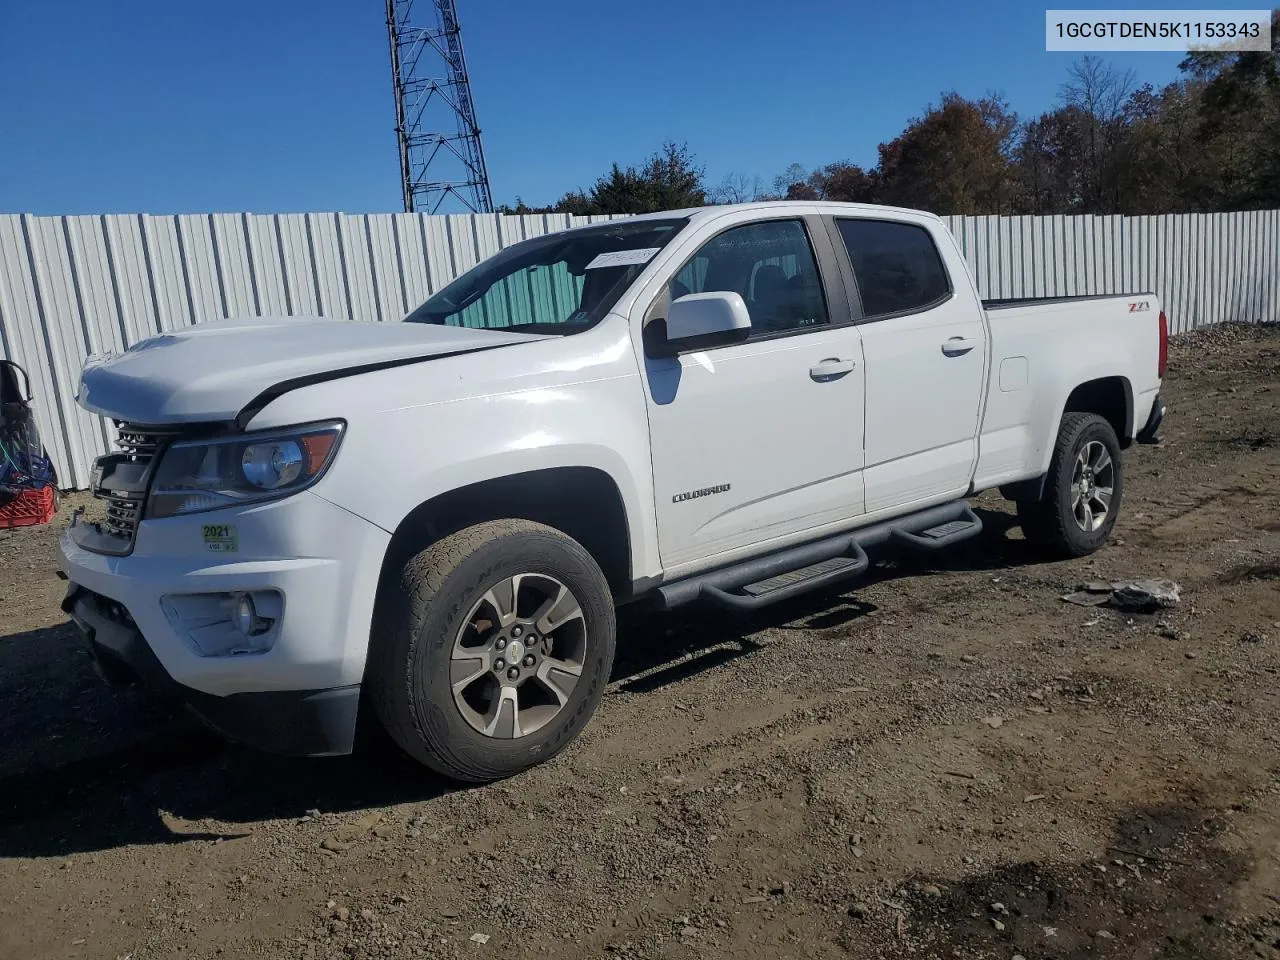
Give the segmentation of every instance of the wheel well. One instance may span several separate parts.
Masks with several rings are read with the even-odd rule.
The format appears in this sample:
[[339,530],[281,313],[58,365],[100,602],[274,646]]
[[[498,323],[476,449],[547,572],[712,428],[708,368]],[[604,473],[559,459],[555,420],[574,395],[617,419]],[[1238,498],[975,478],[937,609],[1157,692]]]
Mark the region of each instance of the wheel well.
[[1130,446],[1133,423],[1133,402],[1129,382],[1123,377],[1115,376],[1089,381],[1079,385],[1070,394],[1065,404],[1064,413],[1080,412],[1097,414],[1107,420],[1113,428],[1122,448]]
[[404,518],[394,533],[383,562],[382,578],[392,575],[413,555],[427,545],[468,526],[495,519],[525,519],[552,526],[577,540],[596,560],[616,597],[624,595],[631,589],[630,544],[625,509],[616,484],[605,472],[592,468],[574,467],[539,470],[483,481],[444,493],[419,505]]
[[[1133,404],[1130,386],[1125,377],[1113,376],[1084,382],[1073,389],[1064,406],[1063,415],[1076,412],[1097,414],[1109,422],[1116,434],[1122,450],[1130,446],[1133,429]],[[1044,475],[1000,486],[1000,492],[1005,499],[1017,501],[1040,501],[1047,478]]]

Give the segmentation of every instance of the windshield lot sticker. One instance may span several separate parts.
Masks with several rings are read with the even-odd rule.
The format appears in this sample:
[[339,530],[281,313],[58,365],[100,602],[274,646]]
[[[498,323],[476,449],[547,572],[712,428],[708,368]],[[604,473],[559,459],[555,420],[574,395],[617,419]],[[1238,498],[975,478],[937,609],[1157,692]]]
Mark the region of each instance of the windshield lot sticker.
[[209,552],[229,553],[238,551],[238,534],[235,526],[227,524],[205,524],[202,528],[204,545]]
[[586,269],[595,269],[642,264],[646,263],[657,253],[660,248],[644,248],[640,249],[616,251],[600,254],[587,264]]

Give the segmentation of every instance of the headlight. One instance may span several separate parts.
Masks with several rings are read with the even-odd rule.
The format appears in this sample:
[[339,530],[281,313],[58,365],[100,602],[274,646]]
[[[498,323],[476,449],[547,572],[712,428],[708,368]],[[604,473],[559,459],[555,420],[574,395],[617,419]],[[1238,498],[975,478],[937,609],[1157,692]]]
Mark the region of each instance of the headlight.
[[166,448],[152,483],[147,512],[148,518],[162,518],[275,499],[295,493],[318,481],[332,461],[342,436],[343,422],[336,421],[216,439],[175,443]]

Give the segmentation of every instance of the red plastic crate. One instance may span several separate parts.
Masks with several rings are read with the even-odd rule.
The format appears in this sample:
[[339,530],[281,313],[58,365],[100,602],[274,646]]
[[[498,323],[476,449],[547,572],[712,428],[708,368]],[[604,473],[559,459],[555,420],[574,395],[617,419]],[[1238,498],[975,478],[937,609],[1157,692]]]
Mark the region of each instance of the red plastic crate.
[[39,489],[25,489],[20,492],[17,498],[0,507],[0,529],[47,524],[57,512],[56,493],[52,484]]

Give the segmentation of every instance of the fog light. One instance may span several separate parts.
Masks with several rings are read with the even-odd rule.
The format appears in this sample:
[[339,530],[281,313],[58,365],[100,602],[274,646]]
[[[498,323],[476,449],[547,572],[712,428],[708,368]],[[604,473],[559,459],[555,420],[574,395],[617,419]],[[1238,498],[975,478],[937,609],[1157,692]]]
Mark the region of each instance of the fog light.
[[236,608],[236,622],[242,634],[249,636],[253,634],[257,627],[257,616],[251,595],[245,594],[240,596]]
[[186,639],[200,656],[217,657],[263,653],[271,649],[279,635],[284,603],[283,595],[275,589],[249,591],[177,595],[162,597],[161,606],[171,626]]

